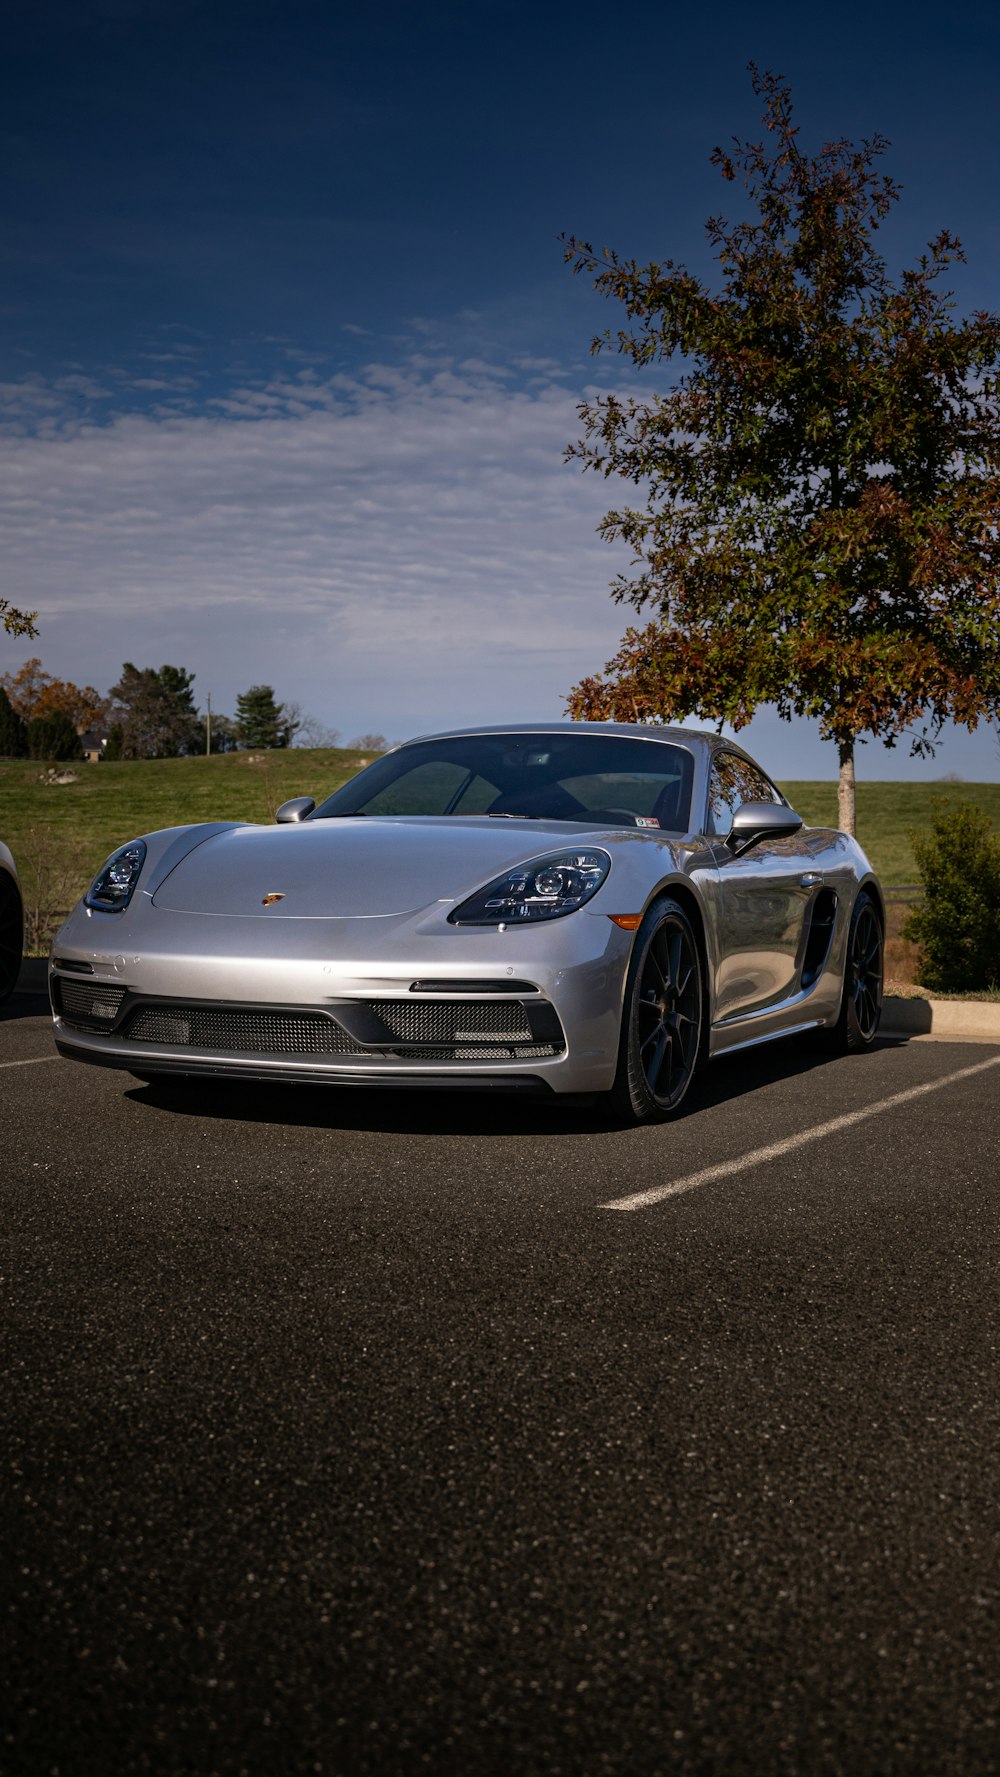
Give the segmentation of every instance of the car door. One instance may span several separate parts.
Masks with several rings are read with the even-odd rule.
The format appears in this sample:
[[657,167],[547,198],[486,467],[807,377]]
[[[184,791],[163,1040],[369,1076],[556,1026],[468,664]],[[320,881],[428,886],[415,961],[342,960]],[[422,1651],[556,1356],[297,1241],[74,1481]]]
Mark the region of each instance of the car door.
[[717,877],[720,937],[715,986],[715,1022],[750,1016],[780,1004],[798,989],[798,969],[806,918],[818,878],[799,835],[774,839],[764,838],[738,856],[725,843],[736,810],[746,802],[785,802],[764,773],[741,755],[722,748],[714,755],[709,781],[706,828],[712,841]]

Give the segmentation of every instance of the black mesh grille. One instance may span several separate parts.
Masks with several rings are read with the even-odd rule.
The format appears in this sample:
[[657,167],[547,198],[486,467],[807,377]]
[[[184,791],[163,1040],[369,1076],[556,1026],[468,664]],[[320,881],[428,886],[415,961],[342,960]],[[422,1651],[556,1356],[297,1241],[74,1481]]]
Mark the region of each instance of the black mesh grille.
[[159,1044],[259,1054],[341,1054],[362,1052],[361,1047],[327,1017],[318,1014],[257,1010],[202,1009],[197,1006],[140,1007],[129,1022],[127,1033],[130,1039]]
[[117,1015],[127,990],[122,986],[95,981],[70,981],[58,979],[59,1008],[67,1023],[95,1023],[109,1026]]
[[370,1003],[370,1009],[395,1037],[407,1043],[425,1043],[448,1044],[489,1041],[496,1043],[531,1043],[532,1034],[524,1008],[520,1004],[488,1001],[428,1002],[391,1000]]
[[[395,1000],[361,1003],[381,1034],[362,1042],[321,1011],[270,1008],[205,1006],[197,1003],[162,1002],[141,1004],[125,1015],[120,1034],[130,1041],[227,1053],[285,1056],[355,1055],[388,1061],[503,1061],[547,1059],[562,1052],[564,1043],[535,1041],[523,1006],[512,1002],[421,1002]],[[69,983],[68,990],[88,997],[102,991],[93,984]],[[119,1004],[126,989],[114,988]]]

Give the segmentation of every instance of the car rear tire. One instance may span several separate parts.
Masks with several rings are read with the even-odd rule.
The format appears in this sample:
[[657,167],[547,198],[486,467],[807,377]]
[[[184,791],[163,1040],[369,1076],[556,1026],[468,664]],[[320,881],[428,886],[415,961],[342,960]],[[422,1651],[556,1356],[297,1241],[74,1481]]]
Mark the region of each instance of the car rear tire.
[[881,1017],[884,961],[884,938],[880,914],[872,897],[863,890],[858,896],[852,914],[846,948],[842,1002],[837,1023],[829,1032],[829,1045],[835,1052],[844,1054],[865,1052],[873,1044]]
[[650,906],[637,932],[627,976],[617,1074],[610,1096],[617,1113],[626,1123],[637,1124],[663,1121],[677,1114],[690,1092],[701,1059],[704,1013],[704,999],[700,950],[692,924],[683,908],[673,898],[663,897]]

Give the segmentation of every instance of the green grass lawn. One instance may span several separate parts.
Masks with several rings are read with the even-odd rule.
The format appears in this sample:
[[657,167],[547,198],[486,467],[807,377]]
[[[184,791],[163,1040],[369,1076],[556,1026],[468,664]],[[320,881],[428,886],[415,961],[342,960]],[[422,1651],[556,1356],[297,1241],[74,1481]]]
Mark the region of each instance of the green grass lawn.
[[[909,834],[929,829],[934,810],[946,802],[969,801],[989,816],[994,832],[1000,833],[1000,783],[944,783],[862,782],[857,785],[857,836],[885,887],[916,884],[919,878]],[[809,826],[837,826],[837,783],[786,781],[779,786]]]
[[28,919],[27,950],[47,951],[52,914],[65,912],[81,894],[108,854],[132,836],[166,827],[207,820],[271,821],[279,804],[297,794],[313,795],[318,801],[354,774],[367,755],[342,749],[290,750],[157,761],[74,765],[75,783],[54,786],[41,781],[48,768],[39,762],[0,761],[0,836],[13,852],[22,881]]
[[[163,827],[211,819],[270,822],[279,803],[294,795],[307,794],[320,800],[355,773],[365,755],[342,749],[295,749],[264,754],[231,754],[217,757],[75,766],[76,782],[61,786],[40,782],[46,768],[37,762],[0,761],[0,835],[13,851],[23,879],[27,903],[40,924],[43,911],[62,912],[78,897],[107,855],[127,838]],[[972,800],[990,816],[994,829],[1000,833],[1000,784],[874,783],[858,785],[858,836],[887,887],[914,883],[918,879],[908,833],[928,827],[933,808],[946,798]],[[836,785],[831,782],[785,782],[781,788],[809,825],[836,825]]]

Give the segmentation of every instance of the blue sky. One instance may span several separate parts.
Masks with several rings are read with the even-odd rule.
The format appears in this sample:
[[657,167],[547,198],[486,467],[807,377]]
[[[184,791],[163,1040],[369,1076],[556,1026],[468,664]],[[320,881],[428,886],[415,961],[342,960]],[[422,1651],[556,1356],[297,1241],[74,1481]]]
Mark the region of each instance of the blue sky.
[[[557,236],[565,229],[643,259],[673,255],[710,277],[703,220],[731,195],[708,164],[712,146],[758,125],[746,62],[777,68],[791,80],[805,142],[885,133],[904,196],[883,239],[893,264],[908,263],[943,226],[961,235],[970,263],[954,280],[961,308],[1000,306],[1000,134],[996,128],[1000,25],[988,6],[773,7],[553,4],[500,0],[360,6],[310,0],[86,0],[43,4],[7,18],[0,117],[3,277],[0,281],[0,512],[6,596],[40,610],[38,642],[0,641],[0,669],[37,652],[51,671],[107,688],[125,660],[193,669],[197,696],[230,711],[240,690],[263,680],[347,737],[375,728],[395,739],[436,725],[560,715],[565,691],[612,654],[626,619],[606,590],[622,559],[593,535],[609,491],[561,460],[582,394],[617,368],[588,354],[591,333],[608,318],[563,266]],[[951,734],[929,765],[869,744],[859,762],[864,776],[1000,777],[996,736]],[[834,775],[834,757],[807,725],[786,726],[764,713],[748,737],[779,777]]]

